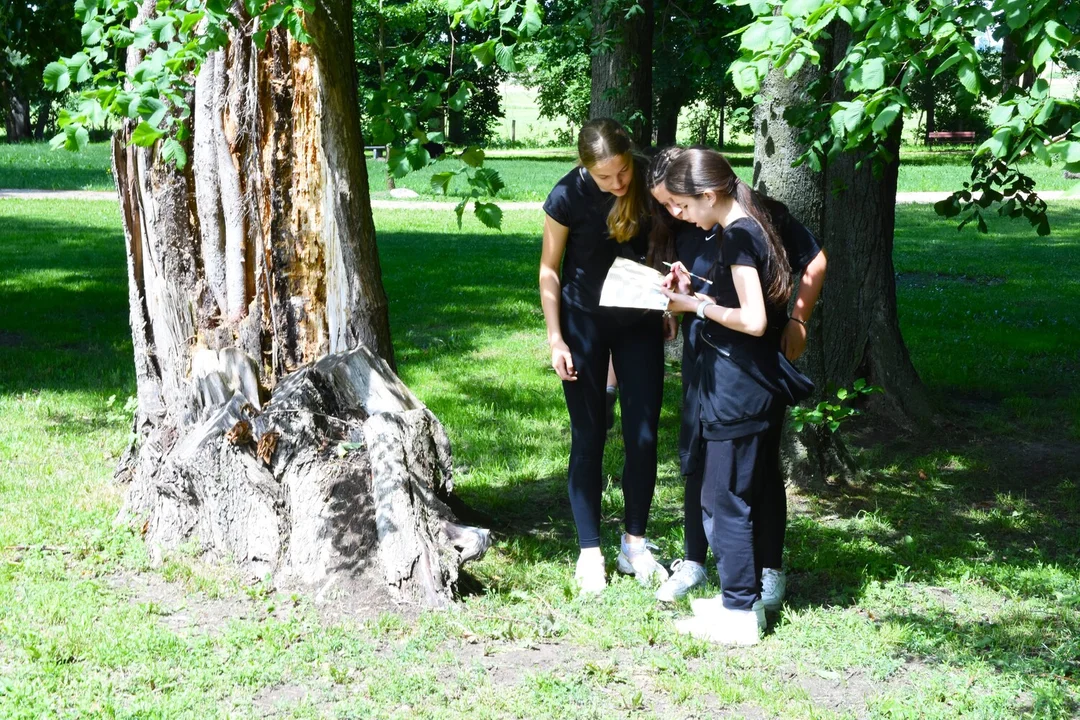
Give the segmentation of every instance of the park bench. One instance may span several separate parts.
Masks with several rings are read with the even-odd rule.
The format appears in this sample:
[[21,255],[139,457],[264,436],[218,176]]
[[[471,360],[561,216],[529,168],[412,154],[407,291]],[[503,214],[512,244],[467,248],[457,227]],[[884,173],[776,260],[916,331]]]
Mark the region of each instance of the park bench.
[[369,146],[365,145],[364,150],[371,150],[373,159],[378,160],[386,160],[387,152],[387,145],[377,145]]
[[931,145],[942,142],[961,144],[975,144],[975,131],[934,131],[927,134],[927,144]]

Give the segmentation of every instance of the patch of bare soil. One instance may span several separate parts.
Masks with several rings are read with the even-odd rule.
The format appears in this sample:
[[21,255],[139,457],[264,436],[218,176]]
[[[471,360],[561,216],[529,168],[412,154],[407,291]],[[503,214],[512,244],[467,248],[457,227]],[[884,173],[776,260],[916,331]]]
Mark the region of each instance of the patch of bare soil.
[[126,597],[132,604],[145,606],[149,612],[159,617],[162,624],[180,635],[203,633],[212,634],[218,632],[229,620],[245,618],[255,610],[255,605],[249,597],[229,597],[213,598],[201,593],[192,593],[181,583],[172,583],[153,573],[114,574],[105,581],[113,590]]
[[891,692],[897,688],[912,684],[911,674],[923,666],[921,662],[910,658],[905,664],[884,681],[875,680],[863,670],[859,669],[842,672],[822,670],[816,672],[800,673],[793,668],[786,675],[787,681],[799,685],[807,694],[817,707],[828,709],[840,714],[851,714],[858,718],[865,718],[869,716],[867,702],[869,698]]

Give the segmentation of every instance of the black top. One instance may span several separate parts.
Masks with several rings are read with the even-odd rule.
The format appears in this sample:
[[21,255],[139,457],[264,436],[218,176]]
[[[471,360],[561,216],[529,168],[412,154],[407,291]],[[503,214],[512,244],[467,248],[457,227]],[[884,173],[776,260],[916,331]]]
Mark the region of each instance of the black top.
[[[545,201],[543,209],[553,220],[569,228],[561,275],[562,302],[590,311],[597,310],[603,282],[616,256],[621,256],[643,263],[647,250],[648,223],[641,221],[638,234],[625,243],[619,243],[608,234],[607,217],[616,200],[614,195],[601,191],[587,171],[579,165],[559,180]],[[646,171],[639,163],[635,163],[634,173]]]
[[[683,317],[683,345],[682,372],[684,395],[683,425],[679,444],[682,474],[690,474],[697,464],[696,450],[705,422],[707,439],[720,439],[758,432],[766,426],[770,417],[774,422],[779,405],[768,395],[762,394],[761,384],[731,361],[730,354],[722,358],[716,349],[701,341],[700,334],[706,323],[688,312]],[[694,274],[710,278],[720,257],[721,237],[718,227],[708,232],[687,223],[679,223],[675,244],[677,258]],[[783,244],[793,272],[799,276],[822,249],[816,237],[789,213],[779,223]],[[727,337],[742,345],[771,351],[778,340],[774,327],[771,342],[733,331]],[[756,357],[772,372],[782,375],[787,371],[764,352]],[[718,293],[713,287],[693,277],[693,290],[713,296]],[[703,412],[700,393],[700,375],[704,375],[710,407]],[[705,362],[709,367],[700,369],[697,362],[703,346],[707,350]],[[710,336],[715,337],[717,330],[726,330],[716,323],[709,322]],[[756,265],[755,252],[738,264]],[[760,235],[761,251],[765,250],[765,238],[757,224],[752,225]],[[771,320],[783,326],[783,315]],[[774,382],[767,382],[774,394],[777,388]],[[740,255],[742,251],[732,247],[732,255]],[[714,421],[723,415],[729,423]],[[732,307],[739,307],[736,294]],[[734,401],[726,406],[725,399]],[[790,401],[786,397],[780,406]],[[735,292],[732,284],[728,292]]]

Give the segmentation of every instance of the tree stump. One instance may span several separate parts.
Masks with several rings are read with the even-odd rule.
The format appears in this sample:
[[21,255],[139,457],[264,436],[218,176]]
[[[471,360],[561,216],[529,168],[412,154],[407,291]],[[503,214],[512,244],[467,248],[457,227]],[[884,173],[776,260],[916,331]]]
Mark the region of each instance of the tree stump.
[[343,578],[379,582],[395,597],[437,607],[450,603],[461,564],[482,556],[490,543],[488,530],[461,525],[445,502],[453,488],[450,446],[443,426],[379,357],[363,347],[328,355],[283,378],[266,404],[254,362],[237,348],[194,352],[190,398],[181,424],[159,424],[128,457],[131,481],[121,518],[142,525],[153,562],[160,563],[167,552],[193,540],[213,558],[230,558],[259,575],[271,573],[277,585],[297,584],[325,589]]

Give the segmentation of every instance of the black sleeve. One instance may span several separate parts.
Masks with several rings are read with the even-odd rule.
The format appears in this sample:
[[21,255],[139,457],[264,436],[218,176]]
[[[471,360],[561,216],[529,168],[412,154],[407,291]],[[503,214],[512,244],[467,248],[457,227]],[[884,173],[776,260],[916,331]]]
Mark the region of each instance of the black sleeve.
[[732,225],[724,230],[721,252],[722,261],[725,266],[739,265],[756,267],[760,272],[765,270],[767,255],[766,241],[763,232],[756,224],[740,223],[736,225]]
[[544,212],[554,220],[564,226],[569,227],[573,224],[573,210],[569,191],[565,182],[560,181],[549,194],[543,206]]
[[781,239],[788,257],[793,274],[800,275],[821,250],[821,245],[813,233],[800,222],[789,214],[785,219],[781,231]]

